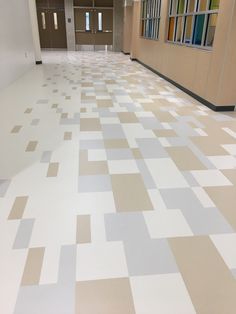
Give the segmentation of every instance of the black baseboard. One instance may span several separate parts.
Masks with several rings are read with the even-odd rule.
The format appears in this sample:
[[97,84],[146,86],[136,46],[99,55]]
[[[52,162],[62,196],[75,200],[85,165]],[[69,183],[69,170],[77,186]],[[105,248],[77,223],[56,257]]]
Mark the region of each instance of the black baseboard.
[[36,61],[36,65],[38,65],[42,64],[42,61]]
[[235,105],[219,106],[217,106],[203,98],[184,87],[166,76],[162,74],[156,70],[137,59],[135,58],[129,58],[133,61],[135,61],[142,65],[151,71],[167,81],[186,93],[198,101],[212,110],[217,112],[230,111],[234,111],[235,109]]
[[126,55],[131,55],[129,54],[131,53],[127,52],[122,51],[123,54]]

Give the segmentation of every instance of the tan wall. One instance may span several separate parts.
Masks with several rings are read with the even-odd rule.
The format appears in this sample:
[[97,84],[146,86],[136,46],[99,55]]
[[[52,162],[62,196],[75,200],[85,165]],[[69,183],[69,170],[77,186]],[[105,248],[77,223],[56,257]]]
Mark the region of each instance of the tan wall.
[[124,28],[123,45],[123,52],[126,53],[130,53],[131,49],[132,28],[133,18],[133,6],[131,5],[124,7]]
[[235,1],[233,13],[232,18],[232,23],[231,27],[230,32],[227,39],[228,41],[227,48],[225,54],[225,60],[220,81],[218,93],[218,97],[220,102],[232,103],[233,100],[235,104],[236,102],[236,1]]
[[233,81],[236,71],[236,13],[235,0],[221,0],[213,50],[211,51],[183,46],[178,45],[166,42],[167,29],[168,25],[168,5],[169,1],[162,1],[161,14],[160,33],[158,41],[144,39],[140,37],[140,1],[135,1],[133,8],[133,23],[132,38],[131,57],[139,60],[203,98],[216,105],[229,105],[236,104],[236,93]]

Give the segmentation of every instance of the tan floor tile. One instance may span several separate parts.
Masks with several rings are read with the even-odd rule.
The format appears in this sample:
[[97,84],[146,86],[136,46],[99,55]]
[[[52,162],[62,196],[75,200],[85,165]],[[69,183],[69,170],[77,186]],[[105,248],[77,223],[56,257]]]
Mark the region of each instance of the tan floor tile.
[[106,108],[113,107],[113,103],[112,100],[106,99],[102,100],[98,100],[96,101],[97,103],[98,108]]
[[77,216],[77,228],[76,239],[76,243],[90,243],[91,241],[91,232],[90,219],[90,215],[81,215]]
[[163,130],[154,130],[154,132],[156,136],[161,138],[162,137],[177,137],[177,135],[174,130],[165,129]]
[[44,248],[32,248],[30,249],[29,249],[27,258],[26,262],[22,279],[21,285],[25,286],[34,285],[38,285],[39,283],[41,272],[44,254]]
[[64,140],[71,140],[72,138],[72,132],[65,132],[64,135]]
[[221,314],[225,313],[230,314],[234,314],[236,307],[236,282],[232,275],[211,241],[208,237],[190,237],[186,238],[175,238],[169,240],[170,245],[176,259],[179,268],[197,313],[200,314],[208,314],[212,313],[217,314]]
[[158,100],[153,100],[152,103],[146,103],[142,104],[143,109],[146,111],[147,111],[153,112],[154,115],[155,113],[158,109],[161,105],[162,106],[161,102],[156,101]]
[[236,186],[236,169],[228,169],[226,170],[221,170],[222,173],[230,180],[232,184]]
[[67,119],[68,117],[68,113],[62,113],[61,115],[61,119]]
[[94,96],[88,96],[84,93],[82,93],[81,96],[81,101],[96,101],[96,97]]
[[114,84],[118,83],[114,80],[105,80],[105,83],[111,85],[109,84]]
[[24,113],[29,114],[31,113],[33,109],[31,108],[27,108]]
[[206,156],[215,156],[228,155],[228,153],[217,141],[217,139],[214,140],[208,137],[192,137],[191,140]]
[[59,167],[59,163],[53,162],[55,163],[50,163],[48,167],[47,177],[56,177],[58,174]]
[[88,152],[84,150],[85,151],[80,151],[79,170],[79,174],[82,175],[104,175],[109,173],[108,166],[106,161],[88,161]]
[[139,121],[136,116],[133,112],[120,112],[119,114],[118,112],[118,116],[119,118],[121,123],[138,123]]
[[159,121],[163,123],[164,122],[166,123],[175,122],[176,120],[169,112],[165,111],[156,110],[153,112],[158,119]]
[[80,121],[80,130],[83,131],[101,131],[101,127],[100,120],[96,118],[82,118]]
[[86,108],[81,108],[80,111],[82,113],[86,113],[87,112]]
[[10,213],[8,218],[9,220],[20,219],[23,217],[24,211],[28,200],[28,196],[19,196],[21,197],[16,197],[16,198],[13,205]]
[[145,186],[142,179],[141,175],[137,174],[128,174],[126,175],[112,175],[111,178],[114,197],[117,211],[125,212],[126,211],[139,211],[152,210],[153,208],[148,194]]
[[201,170],[202,170],[206,169],[204,165],[201,162],[189,148],[185,147],[167,147],[166,149],[168,153],[177,166],[181,171]]
[[224,216],[235,230],[236,228],[236,187],[234,186],[227,186],[223,187],[209,187],[205,188],[205,190],[212,200],[216,206],[218,208],[219,208]]
[[11,131],[11,133],[15,134],[21,132],[19,131],[23,128],[21,127],[23,126],[17,125],[16,126],[15,125]]
[[88,82],[85,82],[80,85],[83,87],[93,87],[93,83],[91,82],[92,83]]
[[139,149],[137,148],[133,149],[132,148],[132,152],[135,159],[143,159],[143,157]]
[[129,280],[128,278],[119,278],[117,279],[112,279],[92,281],[77,282],[76,289],[76,314],[135,314],[133,300]]
[[58,104],[53,104],[51,108],[55,109],[58,108]]
[[37,146],[38,142],[36,141],[30,141],[27,146],[26,148],[26,152],[34,152]]
[[129,148],[129,145],[127,140],[125,139],[113,139],[115,140],[111,139],[113,140],[104,140],[104,144],[106,149],[116,149]]
[[133,99],[135,100],[145,98],[145,95],[144,95],[140,93],[129,93],[129,96]]

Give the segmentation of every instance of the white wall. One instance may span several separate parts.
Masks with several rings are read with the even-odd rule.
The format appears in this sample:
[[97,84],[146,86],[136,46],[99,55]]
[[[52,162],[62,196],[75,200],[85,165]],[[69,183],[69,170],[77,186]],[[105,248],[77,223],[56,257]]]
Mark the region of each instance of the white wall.
[[31,27],[28,4],[28,0],[0,0],[0,89],[6,86],[19,77],[32,67],[35,62],[34,50]]

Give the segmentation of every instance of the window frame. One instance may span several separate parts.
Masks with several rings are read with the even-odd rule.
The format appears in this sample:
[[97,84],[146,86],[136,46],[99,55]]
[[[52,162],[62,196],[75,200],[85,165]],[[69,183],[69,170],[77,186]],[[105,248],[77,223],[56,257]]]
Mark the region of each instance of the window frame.
[[[162,4],[162,0],[141,0],[140,23],[141,21],[140,28],[140,38],[148,40],[152,40],[157,41],[159,40],[160,30],[161,9]],[[149,2],[153,2],[151,3],[155,4],[156,10],[156,16],[148,17],[144,17],[144,11],[143,6],[144,8],[144,3],[148,3]],[[153,33],[154,31],[154,37],[148,36],[150,35],[145,35],[144,26],[145,25],[147,21],[152,22],[152,29],[154,28]]]
[[[179,0],[175,1],[176,0],[169,0],[168,13],[168,22],[167,37],[166,42],[172,44],[189,47],[212,51],[214,44],[214,40],[212,46],[207,46],[206,44],[208,31],[209,21],[211,14],[216,14],[218,20],[219,9],[210,9],[211,1],[213,0],[207,0],[207,4],[206,6],[207,10],[203,11],[199,11],[200,0],[195,0],[194,11],[190,12],[189,11],[190,0],[185,0],[184,9],[184,13],[178,14],[178,8]],[[204,22],[201,43],[200,45],[193,44],[193,41],[196,24],[196,20],[198,15],[204,15]],[[185,43],[186,37],[186,31],[187,17],[192,16],[191,35],[190,39],[190,43]],[[178,20],[179,16],[183,18],[183,28],[181,38],[181,42],[176,42],[177,28]],[[173,40],[168,40],[169,36],[170,24],[171,18],[174,18],[174,23]],[[172,14],[172,4],[176,2],[176,14]]]

